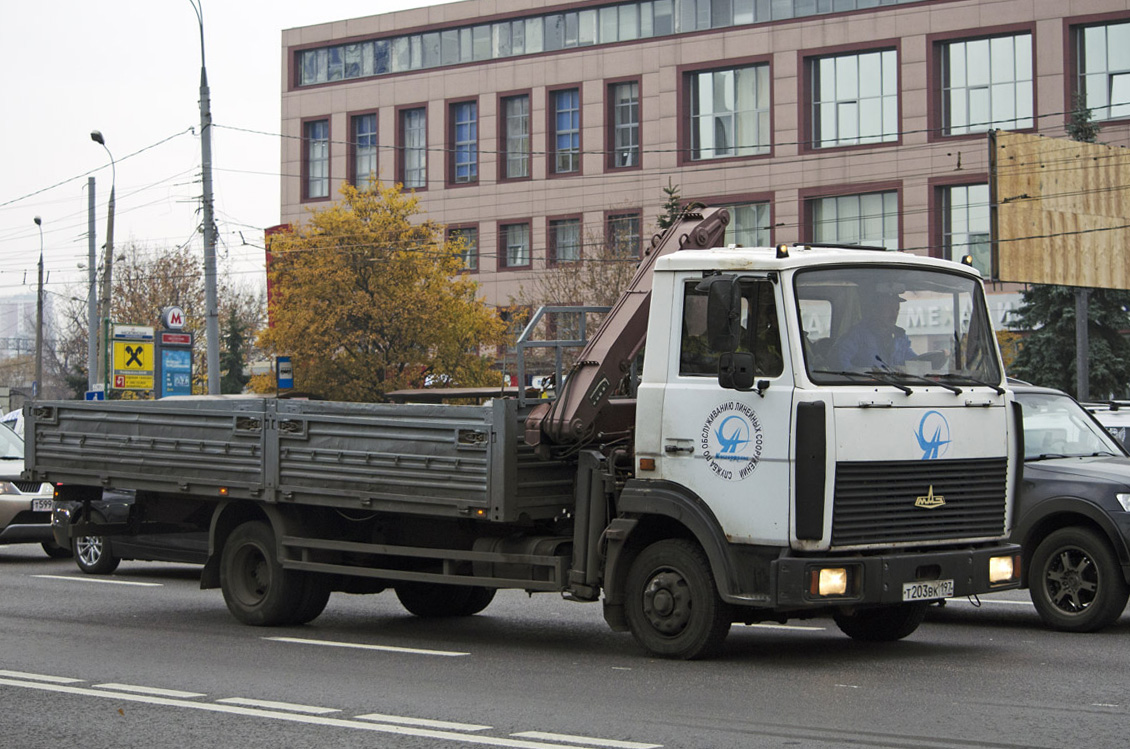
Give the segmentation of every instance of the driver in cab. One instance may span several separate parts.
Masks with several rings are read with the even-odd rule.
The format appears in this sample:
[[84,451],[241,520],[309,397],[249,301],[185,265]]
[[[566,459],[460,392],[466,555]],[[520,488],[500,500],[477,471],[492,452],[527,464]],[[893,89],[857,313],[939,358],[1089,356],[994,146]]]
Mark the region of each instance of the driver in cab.
[[860,300],[862,319],[838,340],[832,348],[832,360],[839,369],[849,371],[884,370],[902,366],[909,360],[917,358],[904,328],[897,326],[896,321],[904,298],[896,291],[888,289],[879,289],[871,294],[864,294]]

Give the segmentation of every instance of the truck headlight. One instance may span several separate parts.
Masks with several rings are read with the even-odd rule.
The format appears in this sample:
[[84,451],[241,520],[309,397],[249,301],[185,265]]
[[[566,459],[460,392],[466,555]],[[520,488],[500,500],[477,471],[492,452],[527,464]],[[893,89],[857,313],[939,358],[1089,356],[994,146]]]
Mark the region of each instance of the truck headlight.
[[1122,507],[1125,512],[1130,512],[1130,493],[1118,493],[1115,495],[1117,500]]
[[1013,579],[1019,566],[1013,556],[1000,556],[998,557],[991,557],[989,561],[989,580],[990,584],[1007,582]]
[[813,568],[809,570],[809,594],[815,597],[842,597],[853,593],[853,569],[849,567],[834,567],[832,568]]

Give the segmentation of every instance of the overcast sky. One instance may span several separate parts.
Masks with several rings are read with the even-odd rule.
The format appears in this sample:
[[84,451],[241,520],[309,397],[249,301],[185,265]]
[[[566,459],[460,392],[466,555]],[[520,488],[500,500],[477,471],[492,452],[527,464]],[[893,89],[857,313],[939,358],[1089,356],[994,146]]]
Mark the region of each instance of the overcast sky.
[[[0,138],[0,296],[34,293],[40,238],[33,217],[41,216],[49,293],[57,299],[77,293],[85,299],[87,245],[87,177],[96,177],[97,246],[104,244],[111,171],[107,152],[90,138],[91,129],[101,130],[116,163],[115,248],[131,242],[152,247],[203,245],[194,231],[199,224],[200,168],[199,111],[200,39],[196,15],[189,0],[48,0],[44,2],[6,1],[0,28],[0,48],[8,65]],[[282,29],[436,4],[450,0],[203,0],[206,60],[213,116],[213,171],[219,264],[229,261],[238,278],[262,278],[262,228],[279,223],[281,36]]]

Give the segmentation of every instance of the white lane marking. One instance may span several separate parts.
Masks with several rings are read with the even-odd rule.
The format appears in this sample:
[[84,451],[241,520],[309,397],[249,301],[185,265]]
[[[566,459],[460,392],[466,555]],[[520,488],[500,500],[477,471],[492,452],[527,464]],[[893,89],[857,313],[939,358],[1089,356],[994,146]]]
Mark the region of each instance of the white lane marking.
[[283,702],[234,697],[216,700],[220,703],[240,705],[310,714],[319,715],[342,712],[338,709],[305,705]]
[[160,697],[165,697],[179,699],[189,699],[205,697],[205,694],[143,686],[117,683],[104,683],[92,685],[94,689],[101,689],[135,693],[145,695]]
[[492,726],[424,719],[375,713],[354,716],[356,719],[376,722],[427,727],[450,730],[467,731],[477,731],[488,730]]
[[786,630],[819,631],[825,631],[827,627],[798,625],[787,625],[764,623],[755,623],[747,626],[755,628]]
[[978,602],[969,601],[968,599],[944,599],[949,602],[954,603],[960,603],[970,605],[976,607],[986,604],[1022,606],[1032,607],[1035,605],[1028,601],[1001,600],[989,599],[983,599]]
[[[94,689],[82,687],[0,678],[0,685],[4,685],[66,694],[104,698],[111,698],[124,702],[133,702],[260,718],[269,718],[288,722],[342,728],[350,728],[386,734],[451,741],[459,743],[504,747],[510,749],[563,749],[560,743],[545,743],[537,741],[459,733],[338,718],[297,714],[241,706],[195,701],[184,701],[167,698]],[[656,744],[640,744],[636,746],[652,749],[663,746]]]
[[580,736],[533,731],[511,734],[514,737],[546,740],[591,746],[609,747],[616,749],[659,749],[662,744],[649,744],[634,742],[594,738]]
[[90,583],[145,587],[163,587],[162,583],[142,582],[106,579],[95,577],[66,576],[60,575],[32,575],[32,577],[53,580],[76,581]]
[[413,654],[451,657],[466,656],[471,654],[467,652],[446,651],[364,644],[288,637],[263,637],[267,640],[287,643],[368,650]]
[[7,670],[0,670],[0,677],[11,677],[62,684],[67,684],[80,683],[84,680],[69,678]]

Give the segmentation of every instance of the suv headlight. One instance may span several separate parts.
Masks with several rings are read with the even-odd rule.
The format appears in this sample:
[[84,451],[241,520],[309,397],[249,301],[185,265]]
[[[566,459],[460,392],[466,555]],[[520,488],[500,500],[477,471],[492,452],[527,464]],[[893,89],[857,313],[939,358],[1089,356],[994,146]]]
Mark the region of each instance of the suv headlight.
[[1125,512],[1130,512],[1130,493],[1117,493],[1115,497]]
[[21,493],[14,485],[11,481],[0,481],[0,495],[17,495]]

